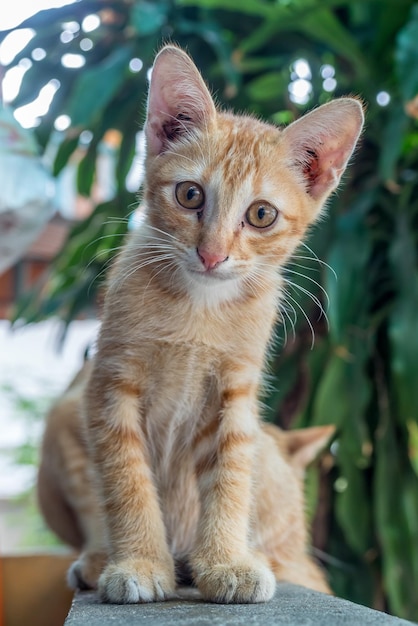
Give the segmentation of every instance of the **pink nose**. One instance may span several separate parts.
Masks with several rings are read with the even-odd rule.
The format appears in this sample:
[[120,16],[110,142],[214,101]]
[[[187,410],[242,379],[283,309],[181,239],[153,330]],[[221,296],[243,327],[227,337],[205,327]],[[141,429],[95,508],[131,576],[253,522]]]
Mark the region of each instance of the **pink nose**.
[[198,248],[197,253],[200,259],[206,270],[211,270],[213,269],[228,259],[228,256],[226,256],[222,253],[213,252]]

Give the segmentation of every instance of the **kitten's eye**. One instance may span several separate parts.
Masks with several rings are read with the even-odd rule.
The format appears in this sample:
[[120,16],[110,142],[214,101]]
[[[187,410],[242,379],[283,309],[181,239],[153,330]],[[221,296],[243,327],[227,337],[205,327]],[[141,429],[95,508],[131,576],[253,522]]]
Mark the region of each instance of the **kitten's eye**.
[[197,209],[201,208],[203,204],[205,199],[203,189],[196,183],[189,181],[185,181],[177,184],[175,192],[176,198],[180,205],[187,209]]
[[278,210],[267,202],[254,202],[248,209],[246,213],[246,218],[249,224],[254,227],[259,228],[266,228],[272,225],[276,219],[278,215]]

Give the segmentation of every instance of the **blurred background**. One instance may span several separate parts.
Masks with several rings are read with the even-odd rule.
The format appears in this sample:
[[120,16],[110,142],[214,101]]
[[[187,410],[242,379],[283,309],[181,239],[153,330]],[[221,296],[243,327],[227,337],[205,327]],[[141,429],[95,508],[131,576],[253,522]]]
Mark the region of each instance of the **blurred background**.
[[94,341],[104,278],[108,265],[129,229],[133,228],[142,172],[143,134],[148,77],[155,53],[164,42],[174,41],[189,51],[222,107],[249,112],[282,126],[329,99],[353,93],[364,100],[367,110],[366,130],[342,187],[329,204],[328,216],[300,248],[286,271],[288,307],[271,362],[272,386],[266,398],[266,418],[286,428],[333,423],[339,428],[328,453],[308,472],[307,497],[315,553],[327,569],[333,590],[339,596],[418,621],[418,265],[418,2],[406,0],[57,0],[16,1],[0,17],[0,73],[2,88],[0,111],[0,448],[2,473],[0,491],[2,550],[54,543],[42,526],[32,497],[39,439],[47,406],[64,387],[82,361],[85,348]]

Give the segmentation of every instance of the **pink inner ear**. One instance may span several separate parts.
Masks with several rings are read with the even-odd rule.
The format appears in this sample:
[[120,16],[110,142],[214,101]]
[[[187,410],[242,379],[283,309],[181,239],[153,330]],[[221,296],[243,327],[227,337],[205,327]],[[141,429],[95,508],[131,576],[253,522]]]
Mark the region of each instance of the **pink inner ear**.
[[172,46],[166,46],[157,56],[152,73],[148,104],[146,131],[148,153],[159,154],[165,150],[167,145],[197,127],[208,124],[215,117],[215,108],[209,92],[197,69],[186,53]]
[[296,165],[300,167],[306,182],[308,193],[316,200],[324,200],[337,186],[344,171],[358,139],[363,123],[363,116],[361,104],[356,100],[349,98],[342,98],[322,106],[303,117],[285,129],[284,134],[288,141],[289,149],[293,154]]
[[[320,144],[318,151],[311,149],[306,150],[307,156],[302,166],[305,179],[307,180],[309,192],[315,200],[329,193],[337,187],[351,153],[351,150],[344,149],[343,147],[335,149],[325,142],[324,144]],[[321,146],[325,145],[325,149]]]

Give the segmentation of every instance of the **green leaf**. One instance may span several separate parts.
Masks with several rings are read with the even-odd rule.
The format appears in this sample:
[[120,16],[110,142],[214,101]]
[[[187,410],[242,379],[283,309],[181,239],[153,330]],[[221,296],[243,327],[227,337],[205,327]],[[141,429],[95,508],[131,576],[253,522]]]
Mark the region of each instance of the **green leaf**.
[[132,56],[132,45],[125,45],[113,51],[103,62],[85,70],[79,74],[71,97],[69,101],[67,111],[73,126],[90,127],[94,122],[99,111],[105,108],[120,88],[126,78],[130,60]]
[[[407,424],[411,420],[418,421],[418,367],[417,363],[418,347],[418,256],[411,226],[405,210],[398,214],[396,218],[397,228],[391,247],[391,258],[394,274],[397,278],[397,291],[392,312],[389,321],[389,335],[392,352],[391,367],[393,375],[393,381],[394,391],[403,423]],[[404,194],[404,202],[409,204],[411,194]]]
[[239,5],[238,6],[236,0],[177,0],[177,4],[181,6],[197,6],[215,10],[221,9],[222,10],[237,12],[253,16],[270,17],[275,13],[275,6],[264,0],[240,0]]
[[296,26],[297,29],[307,34],[315,40],[320,41],[322,45],[326,44],[343,58],[347,59],[355,65],[359,78],[366,75],[365,70],[367,63],[358,45],[356,40],[343,25],[339,19],[329,10],[322,8],[307,13],[305,17]]
[[336,354],[333,354],[323,370],[322,377],[315,395],[314,414],[312,424],[317,425],[333,424],[340,426],[349,418],[350,408],[345,404],[344,399],[346,397],[345,388],[345,382],[346,364],[342,358]]
[[397,174],[397,167],[399,159],[401,155],[409,122],[402,104],[396,103],[388,110],[388,119],[386,119],[382,130],[382,147],[379,155],[378,170],[383,181],[396,181],[398,177]]
[[408,447],[408,451],[411,464],[417,476],[418,476],[418,423],[412,420],[407,421],[408,436],[409,434]]
[[69,159],[74,152],[77,148],[79,143],[79,132],[75,136],[64,139],[61,143],[56,154],[53,165],[53,175],[56,177],[67,164]]
[[246,90],[249,97],[255,101],[266,101],[275,100],[278,102],[284,91],[286,93],[289,80],[288,73],[278,72],[270,72],[257,77],[246,85]]
[[89,197],[91,190],[93,184],[96,170],[97,146],[97,142],[92,140],[85,155],[80,162],[77,169],[77,191],[82,195]]
[[417,45],[418,37],[418,5],[413,5],[409,22],[399,31],[396,42],[397,44],[395,51],[396,68],[403,98],[407,101],[413,99],[418,93],[418,49]]
[[374,191],[361,195],[349,211],[337,218],[334,241],[328,256],[328,263],[334,270],[337,276],[337,281],[331,273],[327,271],[327,290],[330,298],[329,317],[331,335],[336,345],[347,345],[347,329],[351,326],[360,327],[364,326],[369,297],[367,281],[367,269],[371,251],[369,235],[364,225],[364,220],[374,198]]
[[[374,496],[376,521],[379,539],[382,546],[384,583],[390,602],[391,609],[395,614],[408,619],[416,619],[418,612],[418,604],[415,589],[415,579],[417,566],[415,549],[417,538],[418,483],[416,476],[412,477],[411,471],[402,460],[402,449],[398,447],[391,415],[382,416],[376,447],[376,478]],[[410,512],[413,508],[412,517]]]
[[344,481],[341,487],[341,491],[336,498],[336,516],[345,534],[346,541],[357,554],[363,556],[373,545],[372,534],[370,500],[367,484],[366,473],[354,464],[349,450],[345,443],[351,444],[348,437],[339,437],[338,462],[341,473],[339,481]]
[[140,0],[135,3],[132,8],[130,18],[131,24],[139,35],[149,35],[160,30],[167,20],[167,16],[168,4],[162,2],[154,3],[144,0]]

